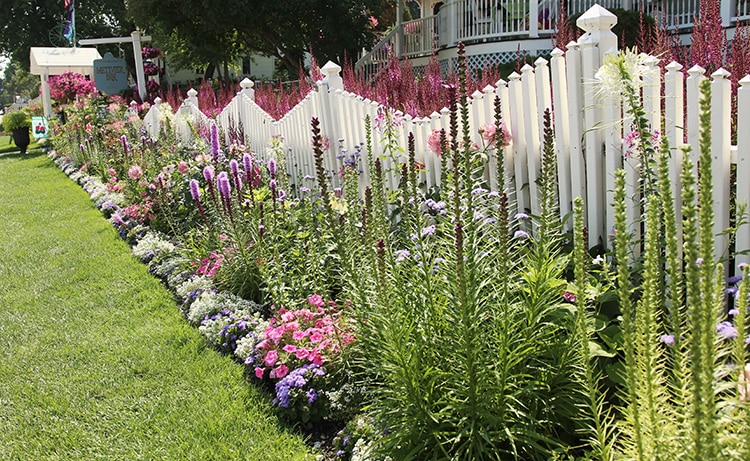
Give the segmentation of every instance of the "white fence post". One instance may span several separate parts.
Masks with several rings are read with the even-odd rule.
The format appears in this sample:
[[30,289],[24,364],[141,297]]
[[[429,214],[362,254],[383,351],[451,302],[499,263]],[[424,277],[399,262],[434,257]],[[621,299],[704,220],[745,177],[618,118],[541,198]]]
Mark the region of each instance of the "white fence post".
[[681,172],[684,159],[681,146],[684,142],[684,75],[680,71],[684,66],[673,61],[666,66],[667,71],[664,77],[665,112],[664,117],[665,132],[662,136],[666,136],[670,146],[669,175],[673,195],[678,241],[678,253],[682,254],[682,193]]
[[[607,245],[605,226],[607,213],[611,212],[606,200],[604,177],[604,160],[602,122],[603,118],[599,99],[596,95],[596,88],[590,84],[584,86],[584,117],[587,196],[587,207],[589,211],[587,216],[589,247],[600,243]],[[581,48],[582,83],[593,82],[595,73],[601,64],[604,54],[613,48],[617,48],[617,37],[610,30],[617,22],[617,17],[596,3],[576,20],[577,26],[586,32],[578,41]]]
[[241,89],[240,93],[248,97],[251,101],[255,101],[254,82],[248,78],[244,78],[240,83]]
[[508,85],[510,104],[510,110],[509,114],[510,128],[513,138],[512,148],[514,161],[515,191],[515,198],[517,207],[519,212],[526,212],[531,209],[531,205],[529,189],[529,175],[527,159],[526,134],[521,76],[518,73],[514,72],[509,75],[510,81]]
[[693,165],[693,174],[697,179],[697,161],[699,157],[700,149],[699,139],[700,93],[700,82],[705,79],[705,69],[697,65],[695,65],[688,70],[688,78],[686,79],[687,91],[686,111],[687,117],[687,141],[691,148],[690,158]]
[[521,83],[523,96],[522,103],[524,119],[526,153],[530,201],[532,214],[539,215],[540,211],[540,198],[538,181],[540,176],[541,165],[540,146],[540,129],[537,114],[539,110],[536,95],[536,86],[535,77],[532,66],[527,64],[522,67]]
[[714,226],[715,258],[720,258],[725,255],[729,241],[726,235],[718,235],[726,230],[730,223],[730,176],[731,160],[730,145],[731,141],[730,134],[731,127],[730,123],[731,105],[730,101],[731,91],[731,82],[727,79],[730,74],[727,70],[721,68],[712,74],[711,93],[711,142],[713,191],[714,209],[715,213],[714,220]]
[[[738,129],[737,136],[737,174],[735,190],[737,203],[750,206],[750,129]],[[737,126],[747,127],[750,122],[750,74],[739,80],[739,86],[737,97]],[[736,250],[741,251],[750,250],[750,224],[746,224],[738,230],[736,241]],[[750,254],[737,255],[736,263],[750,263]],[[745,220],[748,216],[748,210],[746,210]]]
[[[567,82],[564,53],[561,49],[555,48],[552,52],[551,66],[552,88],[552,96],[555,109],[553,115],[556,143],[556,156],[558,160],[558,188],[560,212],[561,216],[565,217],[572,211],[571,176],[571,168],[570,159],[571,155],[570,128]],[[572,223],[570,219],[564,224],[567,230],[572,229]]]
[[188,98],[187,96],[186,102],[192,104],[196,107],[194,108],[199,108],[199,102],[197,96],[198,93],[194,88],[190,88],[187,93]]

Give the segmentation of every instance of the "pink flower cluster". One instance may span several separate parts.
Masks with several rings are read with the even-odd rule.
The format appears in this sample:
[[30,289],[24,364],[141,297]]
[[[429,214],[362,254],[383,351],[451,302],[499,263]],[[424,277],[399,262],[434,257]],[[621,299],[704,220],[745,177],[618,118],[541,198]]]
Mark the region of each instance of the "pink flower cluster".
[[[427,139],[427,143],[428,147],[431,151],[437,155],[441,155],[443,149],[442,148],[440,143],[441,137],[441,130],[433,129]],[[446,150],[450,148],[451,137],[450,134],[446,133],[445,148]]]
[[296,310],[278,309],[263,334],[263,339],[256,347],[254,375],[261,380],[270,369],[268,376],[272,379],[280,379],[287,375],[289,371],[309,363],[320,366],[338,357],[342,349],[353,342],[355,338],[351,319],[344,315],[333,301],[327,306],[320,295],[316,294],[307,299],[308,307]]
[[224,255],[217,251],[213,251],[207,257],[202,260],[195,271],[196,275],[202,275],[210,277],[214,276],[215,274],[222,265],[224,261]]
[[97,92],[96,87],[94,82],[88,79],[83,75],[71,72],[67,72],[57,76],[51,76],[49,79],[50,95],[56,101],[63,104],[76,100],[76,97],[84,97]]

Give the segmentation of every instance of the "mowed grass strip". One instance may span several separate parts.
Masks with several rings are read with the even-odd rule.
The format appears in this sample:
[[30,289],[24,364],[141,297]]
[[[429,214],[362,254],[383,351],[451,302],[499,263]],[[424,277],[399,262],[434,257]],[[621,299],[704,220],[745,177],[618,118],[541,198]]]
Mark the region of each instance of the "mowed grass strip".
[[47,157],[37,151],[24,156],[17,154],[0,155],[0,460],[13,460],[293,460],[313,459],[302,439],[280,427],[267,398],[246,382],[241,365],[207,347],[201,336],[182,319],[172,295],[133,256],[79,186],[70,181]]

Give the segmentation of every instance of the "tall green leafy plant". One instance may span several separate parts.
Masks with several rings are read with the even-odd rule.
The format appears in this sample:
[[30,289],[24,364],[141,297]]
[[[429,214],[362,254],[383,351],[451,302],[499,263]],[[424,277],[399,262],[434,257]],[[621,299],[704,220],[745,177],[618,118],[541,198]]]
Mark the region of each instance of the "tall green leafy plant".
[[[697,460],[720,458],[743,459],[749,448],[736,421],[748,417],[740,381],[745,381],[745,352],[747,296],[744,291],[734,300],[737,316],[734,326],[727,321],[728,301],[725,291],[724,269],[714,251],[710,116],[710,81],[701,83],[700,149],[698,161],[699,177],[696,181],[688,147],[682,169],[682,248],[678,245],[679,235],[668,170],[669,146],[664,139],[658,152],[646,136],[640,138],[644,172],[647,186],[641,189],[645,216],[641,272],[636,273],[626,213],[625,171],[617,171],[615,185],[615,257],[617,265],[617,289],[622,315],[622,329],[625,359],[625,388],[623,394],[623,418],[618,424],[619,441],[616,447],[619,456],[639,460],[686,458]],[[626,52],[605,64],[623,81],[637,78],[625,64],[634,60]],[[628,93],[626,84],[625,101],[640,133],[647,133],[650,128],[638,121],[642,109],[637,94]]]
[[[541,231],[529,236],[527,215],[508,216],[510,205],[505,193],[488,191],[480,172],[487,158],[477,155],[468,142],[452,142],[448,150],[442,140],[444,162],[450,162],[440,195],[422,196],[418,211],[400,223],[408,240],[395,239],[390,247],[382,237],[376,244],[375,290],[361,309],[360,346],[371,402],[367,410],[386,431],[377,444],[378,451],[398,459],[549,459],[557,451],[565,451],[581,442],[581,407],[587,405],[579,372],[580,362],[571,346],[576,316],[561,296],[567,283],[562,276],[569,260],[561,252],[556,200],[553,155],[545,155],[543,175],[544,209],[536,224]],[[470,138],[458,102],[465,99],[460,88],[454,99],[450,139]],[[553,152],[552,131],[546,130],[546,150]]]

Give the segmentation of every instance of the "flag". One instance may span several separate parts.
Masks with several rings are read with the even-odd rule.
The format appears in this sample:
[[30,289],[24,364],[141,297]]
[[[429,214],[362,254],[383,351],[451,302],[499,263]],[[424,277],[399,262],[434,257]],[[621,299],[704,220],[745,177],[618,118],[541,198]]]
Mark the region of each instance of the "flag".
[[75,40],[75,16],[74,12],[75,6],[75,0],[64,0],[65,13],[66,23],[63,31],[63,35],[72,45]]

